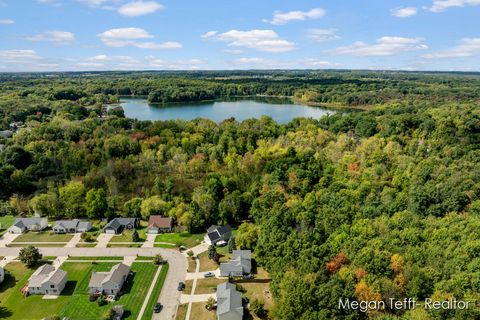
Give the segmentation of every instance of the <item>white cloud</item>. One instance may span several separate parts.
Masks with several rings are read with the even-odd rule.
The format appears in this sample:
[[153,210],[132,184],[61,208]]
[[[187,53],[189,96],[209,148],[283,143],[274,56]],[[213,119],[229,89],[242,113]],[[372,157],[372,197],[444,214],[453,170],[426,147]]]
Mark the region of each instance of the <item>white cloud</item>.
[[245,31],[231,30],[221,34],[209,32],[201,36],[205,39],[212,39],[228,43],[228,46],[235,47],[243,47],[266,52],[287,52],[295,49],[295,44],[279,37],[275,31],[271,30],[255,30]]
[[206,39],[214,36],[217,35],[218,32],[216,31],[209,31],[204,34],[202,35],[201,36],[202,39]]
[[35,51],[33,50],[18,50],[12,49],[14,50],[6,50],[0,51],[0,59],[5,60],[30,59],[38,59],[39,57]]
[[119,47],[132,46],[144,49],[178,49],[182,47],[180,43],[171,41],[162,43],[158,43],[150,41],[137,41],[139,40],[152,39],[154,36],[149,33],[145,30],[140,28],[118,28],[114,29],[111,29],[97,35],[105,45],[112,47]]
[[232,60],[232,64],[236,66],[240,66],[243,68],[268,69],[316,69],[337,68],[341,66],[341,64],[335,63],[330,62],[313,58],[304,60],[292,60],[284,61],[267,59],[255,57],[243,57],[236,59]]
[[443,51],[435,53],[424,55],[423,57],[431,59],[440,58],[450,58],[469,57],[473,56],[480,55],[480,38],[465,38],[460,41],[459,45],[448,50]]
[[323,17],[325,14],[325,10],[320,8],[315,8],[308,11],[292,11],[284,13],[279,11],[274,12],[272,20],[265,19],[262,21],[275,25],[283,25],[291,21],[303,21],[309,19],[317,19]]
[[401,8],[395,8],[391,10],[391,15],[397,17],[401,18],[405,18],[413,16],[417,14],[418,10],[416,7],[403,7]]
[[337,34],[338,30],[336,29],[310,29],[308,33],[308,37],[312,40],[316,42],[323,42],[340,39],[340,38]]
[[35,41],[43,41],[52,42],[56,44],[67,44],[72,42],[75,41],[75,36],[73,33],[65,31],[48,31],[43,33],[28,37],[27,38],[28,40]]
[[433,0],[432,6],[431,7],[427,7],[430,11],[438,13],[446,10],[453,7],[477,6],[480,5],[480,0]]
[[153,13],[164,8],[164,6],[154,1],[134,1],[123,5],[118,9],[118,13],[125,16],[134,17]]
[[90,57],[85,60],[90,61],[109,61],[112,59],[108,56],[103,54],[102,55],[98,55],[91,57]]
[[329,51],[331,54],[338,55],[368,56],[385,56],[397,54],[403,52],[428,49],[428,46],[423,43],[425,39],[421,38],[410,38],[386,36],[376,40],[376,44],[369,44],[359,41],[349,46],[339,47]]
[[0,19],[0,24],[7,25],[16,23],[13,21],[15,20],[8,19]]

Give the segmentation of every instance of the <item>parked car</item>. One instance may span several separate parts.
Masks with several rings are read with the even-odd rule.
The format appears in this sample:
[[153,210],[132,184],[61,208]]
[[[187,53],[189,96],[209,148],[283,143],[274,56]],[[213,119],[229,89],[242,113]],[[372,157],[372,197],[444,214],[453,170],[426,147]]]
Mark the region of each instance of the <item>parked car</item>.
[[204,274],[204,277],[207,278],[215,277],[215,274],[212,272],[208,272]]
[[163,307],[160,303],[157,303],[154,308],[154,312],[156,313],[160,313]]
[[185,283],[181,282],[178,284],[178,286],[177,290],[179,291],[183,291],[185,288]]
[[222,240],[223,241],[219,241],[215,244],[217,245],[215,246],[222,247],[227,245],[227,242]]

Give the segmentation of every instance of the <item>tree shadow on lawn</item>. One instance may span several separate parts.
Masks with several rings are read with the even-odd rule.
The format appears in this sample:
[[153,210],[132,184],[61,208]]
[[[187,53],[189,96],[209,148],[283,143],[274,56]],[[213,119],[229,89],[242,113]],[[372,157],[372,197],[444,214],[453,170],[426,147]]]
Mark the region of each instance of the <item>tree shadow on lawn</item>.
[[78,281],[67,281],[67,282],[64,289],[62,290],[61,295],[64,296],[69,296],[73,295],[74,292]]
[[13,314],[10,310],[5,307],[1,306],[3,307],[0,307],[0,319],[7,318],[11,317]]
[[11,288],[15,287],[18,281],[17,279],[10,274],[6,272],[5,275],[4,280],[0,285],[0,292],[3,292]]

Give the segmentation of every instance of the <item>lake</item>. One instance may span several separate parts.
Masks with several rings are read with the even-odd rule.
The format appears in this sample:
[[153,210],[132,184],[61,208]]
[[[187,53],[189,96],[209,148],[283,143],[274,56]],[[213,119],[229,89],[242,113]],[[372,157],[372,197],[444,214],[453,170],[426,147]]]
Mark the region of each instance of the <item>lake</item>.
[[311,107],[299,104],[295,104],[288,99],[239,99],[233,100],[211,101],[199,103],[163,104],[149,104],[145,98],[121,97],[120,105],[123,107],[126,117],[142,120],[171,120],[176,119],[191,120],[197,118],[207,118],[217,122],[233,117],[239,121],[251,118],[259,118],[264,115],[270,116],[274,120],[279,123],[286,123],[297,117],[313,118],[318,119],[324,115],[334,113],[333,111],[317,107]]

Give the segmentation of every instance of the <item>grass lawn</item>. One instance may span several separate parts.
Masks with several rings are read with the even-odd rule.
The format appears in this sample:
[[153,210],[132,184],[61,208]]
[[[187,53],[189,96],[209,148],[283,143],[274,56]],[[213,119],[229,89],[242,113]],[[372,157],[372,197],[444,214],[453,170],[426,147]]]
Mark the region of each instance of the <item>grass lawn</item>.
[[[267,271],[260,267],[259,267],[253,281],[239,281],[238,284],[246,290],[245,296],[247,296],[250,301],[257,299],[265,304],[265,309],[269,310],[273,307],[274,301],[269,287],[270,277]],[[253,315],[253,319],[257,319],[259,318]]]
[[139,256],[135,259],[137,260],[142,261],[152,261],[156,258],[153,256]]
[[201,243],[202,239],[203,241],[204,234],[191,234],[187,232],[183,232],[179,233],[165,233],[157,235],[155,242],[164,242],[174,244],[178,246],[182,245],[189,248],[193,247]]
[[188,259],[187,257],[188,265],[187,272],[195,272],[196,268],[196,258],[195,260],[189,257]]
[[193,280],[187,280],[183,283],[185,283],[185,288],[182,293],[187,295],[191,294],[191,292],[193,284]]
[[159,243],[154,243],[154,247],[164,248],[171,249],[176,247],[176,245],[175,244]]
[[69,281],[61,295],[56,300],[43,300],[41,295],[33,295],[25,297],[20,293],[20,289],[27,283],[28,279],[35,270],[29,269],[19,262],[13,262],[8,264],[5,268],[8,272],[3,283],[0,284],[0,298],[3,308],[1,316],[3,318],[23,320],[38,319],[57,314],[60,309],[70,300],[75,284]]
[[188,308],[188,304],[181,304],[183,305],[179,305],[177,309],[176,318],[175,320],[185,320],[186,316],[187,308]]
[[81,256],[77,257],[73,256],[71,256],[66,260],[84,260],[88,261],[95,260],[118,260],[122,261],[123,259],[123,257],[111,256],[113,257],[90,257],[84,256],[86,257]]
[[123,244],[121,243],[111,243],[111,242],[107,244],[107,246],[108,248],[123,247],[137,248],[142,246],[142,243]]
[[94,320],[101,319],[104,313],[115,304],[119,304],[123,305],[126,311],[124,319],[136,319],[147,293],[157,268],[154,264],[144,263],[132,263],[133,278],[124,286],[125,294],[121,296],[119,300],[112,304],[101,307],[95,302],[89,302],[88,285],[90,278],[92,269],[103,270],[109,270],[114,263],[100,263],[96,264],[84,263],[66,263],[63,268],[70,274],[75,274],[78,282],[72,297],[60,312],[61,316],[69,317],[72,320],[77,319],[88,320],[90,319]]
[[197,282],[194,294],[207,294],[216,292],[216,286],[220,284],[226,282],[226,280],[224,279],[210,278],[206,278],[202,279],[198,279]]
[[42,231],[40,232],[29,232],[22,234],[16,238],[13,242],[65,242],[65,243],[69,241],[73,236],[72,234],[56,234],[52,232],[54,231]]
[[7,230],[13,223],[15,219],[15,217],[13,216],[4,216],[0,217],[0,224],[1,226],[0,231],[0,235],[3,235]]
[[148,303],[146,307],[146,309],[142,318],[145,319],[151,319],[153,314],[155,304],[157,303],[159,295],[160,295],[164,282],[168,272],[169,266],[168,264],[164,264],[161,270],[158,278],[151,295]]
[[98,244],[96,243],[79,243],[75,245],[77,246],[75,247],[79,247],[88,248],[94,247]]
[[208,252],[204,252],[198,255],[200,263],[200,272],[210,271],[218,269],[219,267],[216,262],[208,258]]
[[191,314],[195,316],[195,320],[216,320],[216,312],[217,311],[213,310],[210,311],[205,308],[206,304],[205,302],[200,302],[202,303],[193,303],[192,305]]
[[[121,233],[123,234],[113,236],[113,237],[110,241],[110,243],[115,242],[132,242],[132,238],[133,230],[125,230]],[[146,239],[145,231],[146,233],[146,228],[141,228],[143,229],[137,229],[137,231],[139,235],[139,242],[144,242]]]
[[[38,244],[33,244],[33,246],[38,247],[64,247],[66,243],[51,244],[47,243],[36,243]],[[26,247],[32,244],[11,243],[7,246],[10,247]]]

